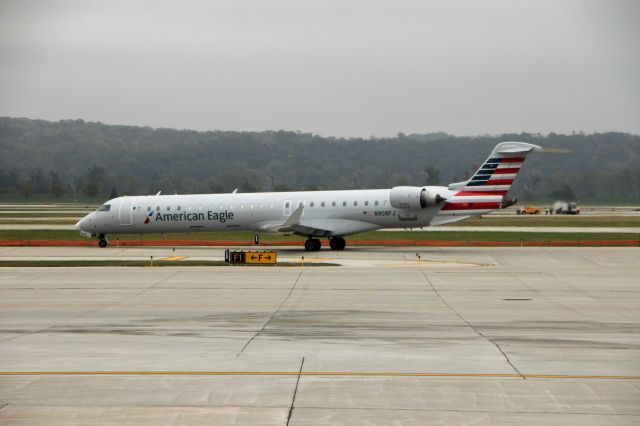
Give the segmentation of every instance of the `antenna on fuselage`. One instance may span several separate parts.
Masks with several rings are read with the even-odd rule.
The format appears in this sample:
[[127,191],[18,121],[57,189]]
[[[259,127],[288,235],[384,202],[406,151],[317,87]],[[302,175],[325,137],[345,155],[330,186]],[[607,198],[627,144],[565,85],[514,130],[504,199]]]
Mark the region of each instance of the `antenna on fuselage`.
[[233,194],[237,193],[238,189],[237,187],[236,189],[233,189],[235,190],[231,193]]
[[161,190],[159,191],[154,195],[159,196],[160,195],[162,191]]

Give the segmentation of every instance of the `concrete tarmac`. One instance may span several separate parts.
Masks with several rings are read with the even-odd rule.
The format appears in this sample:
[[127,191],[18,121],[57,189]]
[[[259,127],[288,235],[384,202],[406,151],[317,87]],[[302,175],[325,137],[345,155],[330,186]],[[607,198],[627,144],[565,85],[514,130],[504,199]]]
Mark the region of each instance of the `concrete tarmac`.
[[[445,248],[352,248],[340,253],[324,251],[312,255],[295,248],[278,249],[281,259],[312,258],[333,260],[343,267],[200,267],[124,268],[0,268],[0,424],[257,424],[274,425],[357,424],[416,424],[640,425],[640,248]],[[159,258],[173,254],[168,248],[85,248],[1,248],[1,259]],[[176,254],[188,258],[218,259],[223,251],[218,248],[178,248]]]

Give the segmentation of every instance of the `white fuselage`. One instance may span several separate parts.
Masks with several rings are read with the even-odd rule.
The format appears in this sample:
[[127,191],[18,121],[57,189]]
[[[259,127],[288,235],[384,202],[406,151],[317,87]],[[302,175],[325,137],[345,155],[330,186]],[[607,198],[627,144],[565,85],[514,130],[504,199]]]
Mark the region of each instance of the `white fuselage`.
[[[130,196],[115,198],[106,203],[99,209],[83,218],[76,226],[83,231],[96,235],[102,234],[153,233],[243,231],[270,232],[280,228],[300,205],[304,205],[300,223],[310,228],[331,231],[322,233],[318,231],[312,233],[294,232],[301,235],[326,236],[341,236],[383,228],[410,228],[428,226],[443,206],[435,205],[420,209],[397,209],[390,205],[390,189],[371,190],[319,191],[295,192],[214,194],[180,195]],[[444,194],[450,192],[444,187],[434,187]]]

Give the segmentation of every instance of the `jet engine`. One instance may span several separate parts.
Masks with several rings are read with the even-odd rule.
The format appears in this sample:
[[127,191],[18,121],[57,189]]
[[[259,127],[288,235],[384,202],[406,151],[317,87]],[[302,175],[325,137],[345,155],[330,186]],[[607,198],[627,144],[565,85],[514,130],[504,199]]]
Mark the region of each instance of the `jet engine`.
[[399,209],[423,209],[430,206],[434,206],[445,200],[442,196],[429,190],[429,187],[421,187],[399,186],[391,189],[390,198],[390,205]]

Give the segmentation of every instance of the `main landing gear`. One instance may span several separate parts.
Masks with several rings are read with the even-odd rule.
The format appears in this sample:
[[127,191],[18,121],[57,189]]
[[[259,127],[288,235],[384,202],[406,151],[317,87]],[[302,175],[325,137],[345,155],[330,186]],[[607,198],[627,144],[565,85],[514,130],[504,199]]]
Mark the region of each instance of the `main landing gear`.
[[[341,237],[331,237],[329,240],[329,245],[332,250],[343,250],[346,245],[346,241]],[[305,251],[319,251],[321,248],[321,243],[319,239],[310,237],[306,240],[305,245]]]
[[104,248],[107,247],[108,243],[108,241],[105,234],[100,234],[98,237],[99,241],[98,244],[100,248]]
[[305,241],[305,250],[308,251],[319,251],[321,248],[321,243],[319,239],[310,238]]
[[330,246],[332,250],[343,250],[346,246],[346,241],[341,237],[334,237],[329,239]]

